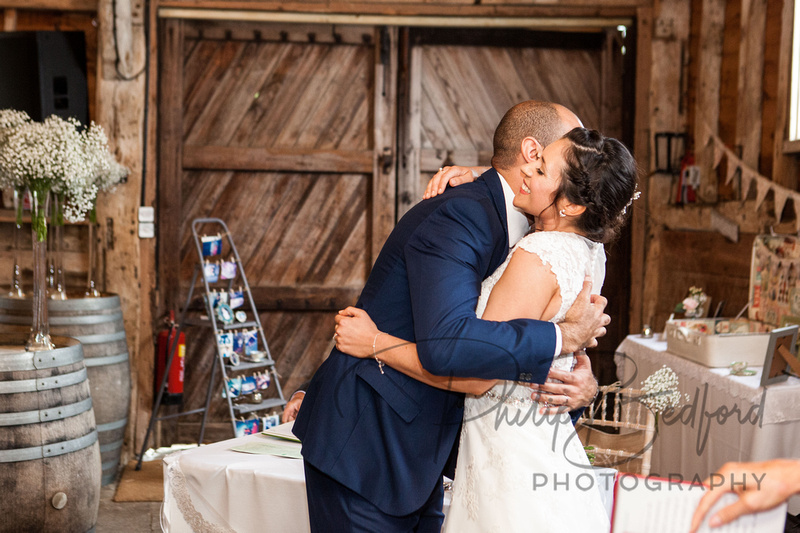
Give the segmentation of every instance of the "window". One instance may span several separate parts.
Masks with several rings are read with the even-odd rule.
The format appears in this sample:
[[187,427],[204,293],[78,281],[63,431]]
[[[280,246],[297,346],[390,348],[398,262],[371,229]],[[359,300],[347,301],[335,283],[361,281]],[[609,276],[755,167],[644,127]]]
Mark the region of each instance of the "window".
[[789,140],[792,141],[800,140],[800,6],[795,0],[794,18],[793,25],[791,81],[790,95]]

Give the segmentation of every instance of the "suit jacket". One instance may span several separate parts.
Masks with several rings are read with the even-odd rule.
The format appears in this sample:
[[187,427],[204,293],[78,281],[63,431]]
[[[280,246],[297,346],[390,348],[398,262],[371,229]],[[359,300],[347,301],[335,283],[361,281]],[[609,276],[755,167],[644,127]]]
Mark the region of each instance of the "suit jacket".
[[[493,322],[476,319],[475,310],[482,283],[505,259],[509,249],[504,194],[497,173],[493,168],[473,183],[453,188],[434,198],[419,203],[402,218],[387,239],[356,305],[366,310],[381,331],[416,343],[420,359],[425,369],[437,375],[544,382],[552,362],[556,343],[555,327],[550,323],[528,320]],[[382,375],[375,360],[352,358],[334,349],[312,379],[294,425],[294,433],[303,441],[303,459],[362,496],[387,514],[401,516],[415,511],[424,504],[449,463],[452,467],[463,413],[463,394],[436,389],[386,367]]]

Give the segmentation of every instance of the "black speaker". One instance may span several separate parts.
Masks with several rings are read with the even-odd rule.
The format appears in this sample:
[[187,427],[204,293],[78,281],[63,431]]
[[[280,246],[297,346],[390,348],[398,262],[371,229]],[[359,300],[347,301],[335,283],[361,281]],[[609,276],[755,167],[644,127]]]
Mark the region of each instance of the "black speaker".
[[53,114],[66,118],[74,117],[84,124],[88,124],[88,93],[86,77],[86,53],[84,32],[37,31],[33,32],[0,32],[0,109],[14,109],[27,112],[33,120],[40,121]]

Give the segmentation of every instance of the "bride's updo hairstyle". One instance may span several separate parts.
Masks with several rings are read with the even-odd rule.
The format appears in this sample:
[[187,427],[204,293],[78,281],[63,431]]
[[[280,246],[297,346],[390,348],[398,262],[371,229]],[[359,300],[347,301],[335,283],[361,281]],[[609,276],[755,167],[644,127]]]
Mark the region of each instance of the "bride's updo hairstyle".
[[555,197],[556,201],[564,196],[571,203],[587,207],[575,222],[581,234],[594,241],[604,243],[614,241],[626,219],[628,208],[637,195],[637,169],[635,161],[628,149],[617,139],[604,137],[598,131],[581,128],[575,128],[562,137],[569,141],[569,145],[564,148],[564,164],[561,183]]

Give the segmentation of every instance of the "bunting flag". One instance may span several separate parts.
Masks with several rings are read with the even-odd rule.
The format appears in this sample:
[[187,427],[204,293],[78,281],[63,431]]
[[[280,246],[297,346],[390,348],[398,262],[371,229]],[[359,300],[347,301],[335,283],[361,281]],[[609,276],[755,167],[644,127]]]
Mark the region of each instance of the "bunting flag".
[[800,234],[800,193],[777,184],[770,179],[760,174],[748,166],[731,150],[721,140],[711,129],[707,123],[703,123],[701,133],[700,131],[702,149],[711,149],[713,158],[713,168],[718,168],[724,156],[727,162],[725,181],[726,185],[731,183],[736,174],[740,170],[741,184],[740,196],[742,200],[747,199],[752,183],[756,181],[756,210],[761,206],[770,191],[774,193],[774,207],[776,220],[780,222],[787,201],[792,200],[797,215],[796,228]]
[[727,157],[727,169],[725,183],[726,185],[730,184],[738,168],[734,161],[731,157]]
[[[723,156],[726,150],[724,144],[717,138],[713,146],[714,146],[714,151],[713,168],[718,168],[721,162]],[[727,179],[725,183],[728,183]]]
[[757,193],[756,202],[756,209],[758,209],[763,203],[769,191],[772,190],[771,181],[767,179],[757,175],[754,178],[756,182]]
[[754,172],[749,168],[745,166],[740,167],[741,173],[741,196],[742,200],[746,200],[748,196],[752,180],[756,177]]
[[[782,218],[782,214],[787,200],[789,198],[789,194],[787,190],[781,187],[779,188],[773,188],[774,196],[774,203],[775,215],[777,219],[778,223],[780,223]],[[795,205],[800,205],[800,204],[795,203]]]

